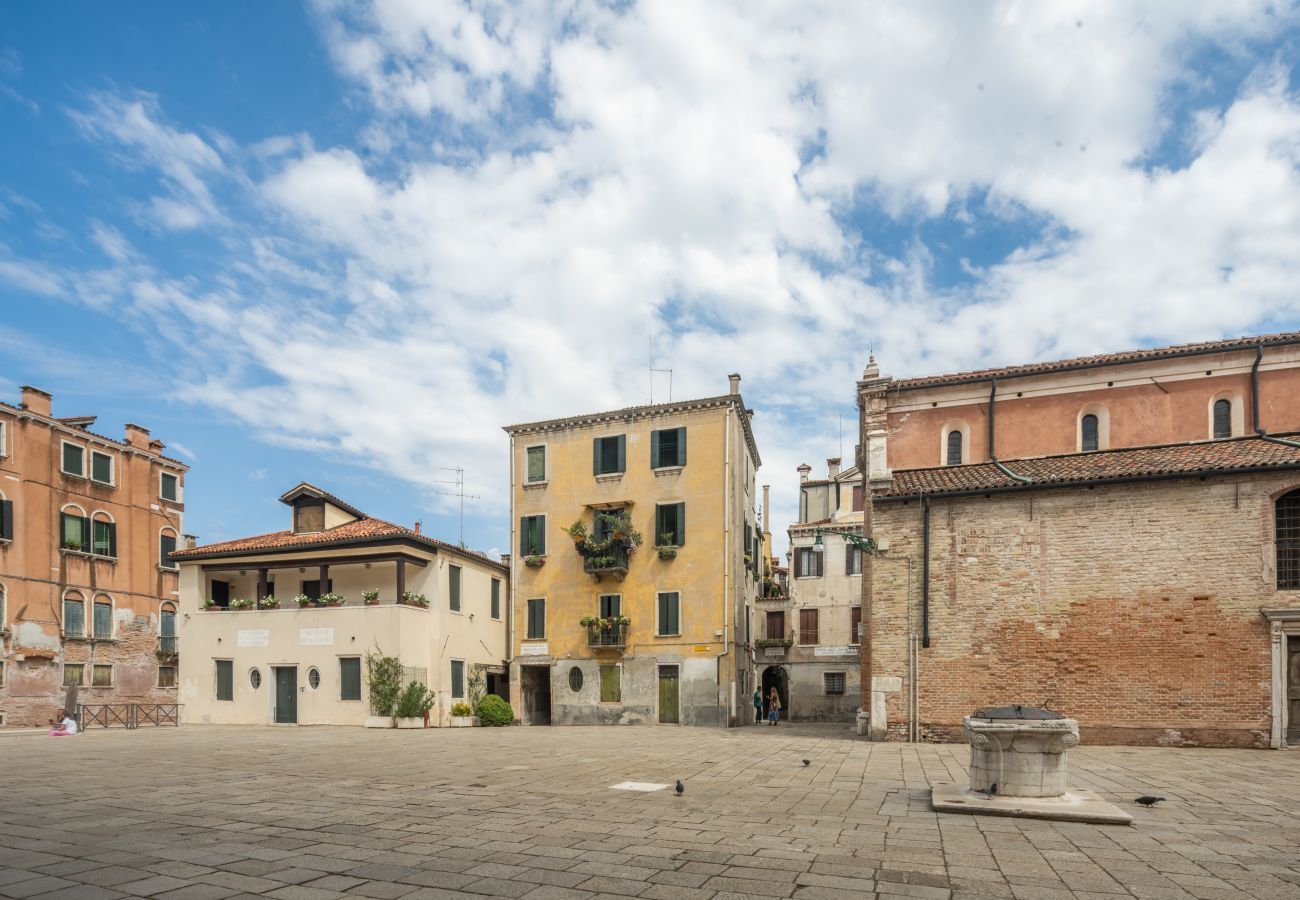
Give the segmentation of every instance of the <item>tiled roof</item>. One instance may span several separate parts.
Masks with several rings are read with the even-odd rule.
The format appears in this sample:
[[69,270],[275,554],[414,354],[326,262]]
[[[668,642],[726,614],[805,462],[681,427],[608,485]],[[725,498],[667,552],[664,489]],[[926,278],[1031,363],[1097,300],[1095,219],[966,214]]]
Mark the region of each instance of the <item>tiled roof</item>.
[[[182,461],[165,455],[156,451],[135,447],[124,441],[112,438],[85,428],[72,426],[67,421],[51,416],[44,416],[33,412],[23,407],[0,401],[0,408],[15,415],[24,415],[67,428],[74,428],[74,431],[91,436],[115,447],[130,451],[149,455],[171,464],[185,472],[189,471],[189,466]],[[79,417],[92,420],[97,417]]]
[[1001,461],[1008,469],[1031,480],[1034,484],[1026,485],[1010,477],[991,463],[904,470],[895,470],[891,487],[874,495],[880,499],[972,492],[1015,490],[1103,481],[1121,482],[1156,477],[1173,477],[1223,474],[1241,470],[1300,469],[1300,449],[1253,437],[1234,439],[1082,453]]
[[490,558],[485,554],[419,534],[409,529],[372,517],[363,518],[315,533],[299,533],[284,531],[242,538],[174,552],[171,557],[180,560],[244,555],[282,550],[289,551],[336,547],[356,543],[375,543],[389,539],[413,542],[471,557],[504,569],[501,563]]
[[1258,344],[1269,346],[1300,343],[1300,331],[1268,335],[1251,336],[1222,340],[1127,351],[1012,366],[926,376],[896,380],[890,386],[890,390],[910,390],[919,388],[979,381],[994,378],[1009,378],[1041,374],[1064,370],[1106,366],[1227,351],[1251,349]]
[[353,515],[365,518],[366,514],[329,492],[307,482],[301,482],[295,487],[281,495],[280,500],[285,503],[289,503],[296,497],[304,494],[323,499]]

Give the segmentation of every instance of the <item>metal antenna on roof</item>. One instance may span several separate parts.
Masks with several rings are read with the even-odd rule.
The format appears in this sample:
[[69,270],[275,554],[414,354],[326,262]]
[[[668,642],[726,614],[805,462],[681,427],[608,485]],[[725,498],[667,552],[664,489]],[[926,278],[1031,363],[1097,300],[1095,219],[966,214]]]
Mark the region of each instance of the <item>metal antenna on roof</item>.
[[672,396],[672,369],[667,369],[655,368],[654,364],[653,335],[653,318],[651,318],[648,334],[649,345],[648,366],[650,382],[650,404],[654,405],[654,377],[656,373],[668,375],[668,397],[667,402],[671,402]]
[[434,494],[459,497],[459,529],[458,542],[460,547],[465,548],[463,533],[464,505],[465,499],[480,499],[479,495],[467,495],[464,491],[464,469],[460,467],[439,467],[444,471],[451,471],[456,473],[456,480],[435,480],[435,483],[456,485],[457,491],[436,490]]

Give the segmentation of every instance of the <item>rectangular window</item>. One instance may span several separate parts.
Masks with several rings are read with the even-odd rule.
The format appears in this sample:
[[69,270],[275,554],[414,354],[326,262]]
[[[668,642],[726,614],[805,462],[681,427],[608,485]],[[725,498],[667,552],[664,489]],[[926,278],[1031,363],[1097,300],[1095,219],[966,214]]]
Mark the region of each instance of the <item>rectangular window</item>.
[[163,472],[160,476],[160,490],[159,495],[161,499],[176,502],[179,498],[179,477],[174,473]]
[[84,464],[84,456],[85,452],[83,447],[65,442],[62,446],[62,463],[61,468],[63,473],[76,476],[84,477],[85,473]]
[[657,636],[669,636],[680,635],[680,594],[676,592],[665,592],[657,594]]
[[546,481],[546,446],[541,446],[528,447],[526,451],[527,464],[526,483],[540,483]]
[[454,699],[463,699],[465,696],[465,663],[460,660],[451,660],[451,694]]
[[862,575],[862,550],[855,546],[845,545],[845,575]]
[[684,466],[686,462],[686,427],[680,427],[672,429],[653,431],[651,437],[651,468],[664,468]]
[[[318,578],[317,580],[303,581],[302,584],[301,593],[305,595],[310,599],[314,601],[319,599],[322,595],[321,583]],[[323,593],[332,593],[332,579],[328,579]]]
[[88,550],[89,538],[89,519],[64,511],[61,515],[61,548],[79,552],[84,552]]
[[599,616],[602,618],[612,618],[621,615],[621,595],[615,594],[609,595],[602,595],[598,598],[599,610]]
[[176,614],[174,610],[165,609],[160,612],[159,652],[175,654],[178,650],[178,639],[176,633]]
[[92,687],[111,687],[113,683],[112,678],[112,665],[101,665],[97,664],[92,667]]
[[545,599],[528,599],[527,604],[527,627],[526,634],[528,639],[545,639],[546,633]]
[[339,658],[340,674],[340,701],[358,701],[362,699],[361,688],[361,661],[359,657]]
[[850,643],[853,645],[859,645],[861,640],[861,615],[862,609],[859,605],[851,608],[851,616]]
[[450,609],[457,612],[461,611],[461,579],[462,567],[453,565],[449,567],[449,595]]
[[112,607],[110,603],[96,602],[93,608],[93,634],[95,638],[109,638],[113,637],[112,618]]
[[7,423],[0,419],[0,458],[6,457],[8,455],[7,448]]
[[840,672],[826,672],[823,677],[824,679],[824,693],[827,695],[843,695],[846,690],[846,673]]
[[546,551],[545,532],[545,515],[540,515],[522,517],[520,530],[521,552],[523,556],[545,555]]
[[13,514],[13,501],[9,500],[0,500],[0,540],[13,540],[14,533]]
[[593,471],[596,476],[625,472],[625,450],[626,444],[625,435],[594,438],[593,463]]
[[799,645],[812,646],[817,644],[819,639],[818,630],[818,609],[800,609],[799,614]]
[[855,485],[852,489],[852,511],[863,511],[864,507],[864,493],[862,485]]
[[655,545],[663,545],[680,546],[684,545],[685,528],[685,504],[680,502],[675,504],[656,504],[656,522]]
[[216,701],[233,701],[233,660],[215,660]]
[[823,559],[824,553],[815,552],[812,547],[801,547],[795,549],[794,558],[795,570],[794,574],[795,578],[821,577],[823,573]]
[[83,685],[84,679],[84,664],[65,664],[63,668],[63,686],[79,686]]
[[603,665],[599,667],[600,681],[600,702],[607,702],[612,703],[621,702],[621,668],[616,665]]
[[91,554],[112,558],[116,558],[115,523],[96,519],[92,524],[92,531]]
[[168,569],[178,569],[178,563],[174,561],[170,558],[170,554],[176,550],[176,537],[168,534],[162,534],[160,537],[160,545],[159,566]]
[[161,688],[170,688],[176,686],[176,675],[177,671],[175,666],[160,666],[158,669],[158,676],[157,685]]
[[91,450],[91,480],[103,484],[113,484],[113,458],[108,454]]
[[84,602],[79,599],[65,599],[63,605],[63,613],[64,617],[63,632],[66,637],[85,637],[85,613]]
[[500,579],[493,578],[491,581],[491,593],[490,614],[493,619],[501,619],[501,609],[500,605],[501,595],[501,583]]
[[785,622],[785,615],[784,611],[768,611],[766,615],[766,630],[765,637],[769,640],[784,640],[786,637]]
[[211,582],[210,596],[215,606],[223,608],[228,608],[230,600],[230,583],[222,580],[213,579]]

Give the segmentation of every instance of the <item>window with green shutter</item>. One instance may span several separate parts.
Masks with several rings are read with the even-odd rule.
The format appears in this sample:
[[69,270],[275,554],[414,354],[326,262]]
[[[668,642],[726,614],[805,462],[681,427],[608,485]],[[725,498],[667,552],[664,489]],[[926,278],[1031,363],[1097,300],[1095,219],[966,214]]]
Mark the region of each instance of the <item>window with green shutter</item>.
[[91,480],[102,484],[111,485],[113,481],[113,459],[110,455],[96,451],[91,451]]
[[169,569],[178,569],[178,563],[170,559],[170,554],[176,550],[176,536],[164,533],[160,537],[160,545],[159,566]]
[[461,611],[461,577],[462,567],[453,565],[449,567],[449,593],[450,609],[457,612]]
[[63,606],[63,633],[65,637],[84,637],[86,632],[85,613],[85,602],[79,594],[64,599]]
[[451,690],[453,699],[463,699],[465,696],[465,663],[460,660],[451,660]]
[[97,518],[92,524],[92,530],[91,553],[95,555],[116,558],[115,523]]
[[216,701],[233,701],[233,660],[215,660],[216,689]]
[[625,451],[626,445],[625,434],[607,437],[595,438],[593,444],[593,471],[596,476],[625,472]]
[[546,635],[545,599],[528,599],[527,604],[527,628],[526,635],[528,639],[544,639]]
[[0,500],[0,540],[13,540],[14,535],[13,512],[13,501],[7,500]]
[[491,581],[491,593],[490,614],[493,619],[501,619],[501,609],[500,604],[501,596],[501,580],[494,578]]
[[85,473],[84,462],[84,448],[74,444],[62,443],[62,473],[84,477]]
[[545,533],[545,515],[540,515],[522,517],[520,530],[521,552],[522,556],[542,555],[546,554]]
[[656,504],[656,522],[655,545],[683,546],[685,542],[685,503]]
[[81,552],[88,550],[89,538],[89,521],[86,517],[65,511],[61,513],[61,548]]
[[662,592],[657,595],[657,636],[671,636],[680,635],[681,631],[680,622],[680,594],[676,592]]
[[600,681],[600,702],[621,702],[621,668],[616,665],[603,665],[599,667]]
[[527,472],[526,477],[527,483],[538,483],[546,481],[546,446],[540,446],[528,447],[526,451],[527,465]]
[[177,501],[179,496],[179,479],[177,475],[171,473],[163,472],[160,476],[160,498],[166,500],[173,501]]
[[679,427],[671,429],[653,431],[651,435],[651,468],[664,468],[684,466],[686,462],[686,427]]
[[109,638],[113,637],[112,620],[112,605],[107,602],[95,602],[93,608],[93,635],[97,638]]
[[340,700],[345,701],[358,701],[362,699],[361,690],[361,661],[359,657],[345,657],[339,659],[340,673]]

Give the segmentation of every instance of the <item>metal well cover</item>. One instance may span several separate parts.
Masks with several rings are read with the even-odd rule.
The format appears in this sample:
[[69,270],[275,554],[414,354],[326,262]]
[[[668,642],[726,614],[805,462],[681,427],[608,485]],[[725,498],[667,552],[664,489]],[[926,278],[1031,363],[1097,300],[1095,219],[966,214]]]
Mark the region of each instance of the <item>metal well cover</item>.
[[982,709],[978,710],[974,713],[974,718],[997,720],[1004,719],[1045,720],[1053,720],[1065,718],[1062,714],[1042,707],[1025,706],[1016,704],[1014,705]]

